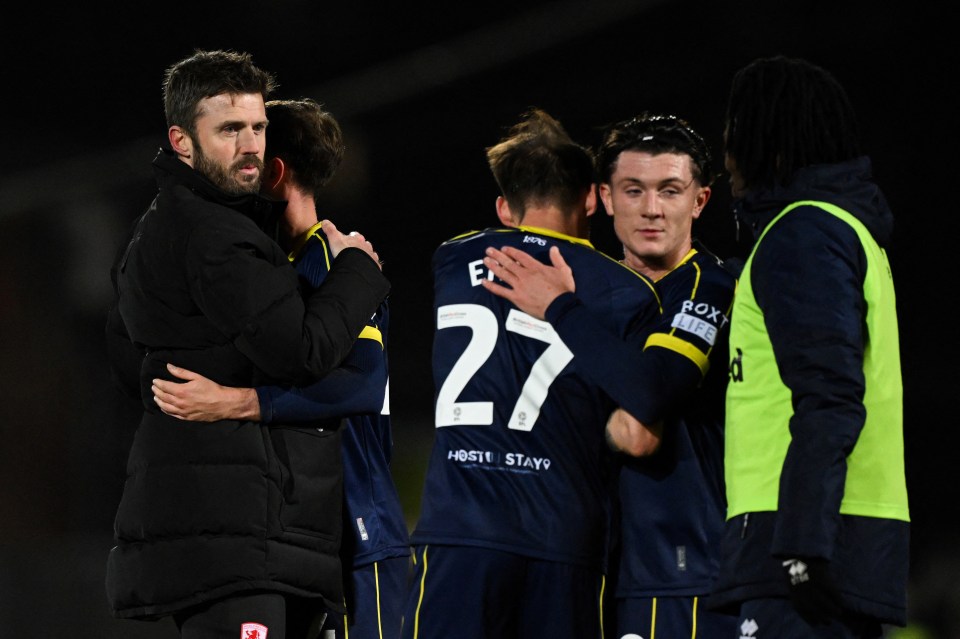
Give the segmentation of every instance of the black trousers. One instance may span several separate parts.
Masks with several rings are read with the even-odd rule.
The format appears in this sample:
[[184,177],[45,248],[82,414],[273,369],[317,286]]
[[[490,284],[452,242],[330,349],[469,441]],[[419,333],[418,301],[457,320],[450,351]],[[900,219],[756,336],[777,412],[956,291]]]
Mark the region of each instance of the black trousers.
[[326,616],[326,608],[320,599],[307,599],[274,592],[256,592],[222,599],[203,606],[194,607],[176,614],[173,618],[182,639],[318,639],[322,623]]

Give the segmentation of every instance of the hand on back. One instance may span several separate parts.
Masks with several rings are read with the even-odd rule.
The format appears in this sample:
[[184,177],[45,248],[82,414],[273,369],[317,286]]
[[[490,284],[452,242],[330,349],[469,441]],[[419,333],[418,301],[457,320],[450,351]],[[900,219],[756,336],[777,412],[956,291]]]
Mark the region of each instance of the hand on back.
[[239,388],[223,386],[197,373],[168,363],[167,367],[171,374],[181,380],[180,382],[158,379],[153,380],[152,388],[154,400],[163,412],[181,420],[208,422],[226,419],[243,419],[256,421],[260,419],[259,402],[255,390],[251,388]]
[[491,280],[483,280],[482,285],[489,291],[510,301],[524,312],[541,320],[545,319],[545,311],[554,300],[564,292],[575,292],[575,283],[572,271],[563,258],[558,247],[552,246],[549,253],[552,265],[543,264],[527,253],[512,247],[504,247],[502,251],[489,247],[483,264],[498,278],[509,286],[504,286]]

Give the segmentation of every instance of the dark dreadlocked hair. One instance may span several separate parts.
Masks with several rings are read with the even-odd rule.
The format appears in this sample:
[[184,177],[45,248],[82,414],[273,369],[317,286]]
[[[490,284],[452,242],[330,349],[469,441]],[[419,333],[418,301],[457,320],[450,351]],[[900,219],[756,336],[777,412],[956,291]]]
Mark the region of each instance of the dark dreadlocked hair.
[[711,154],[708,146],[703,139],[685,120],[673,115],[663,115],[644,112],[634,118],[611,125],[606,129],[600,146],[596,154],[596,170],[600,181],[608,183],[616,169],[616,163],[621,153],[627,151],[647,152],[656,155],[664,153],[685,154],[691,158],[693,178],[703,186],[710,186],[715,178]]
[[769,187],[786,184],[797,170],[813,164],[842,162],[860,156],[859,133],[855,114],[845,90],[831,73],[803,59],[777,56],[755,60],[738,71],[733,78],[724,121],[725,152],[733,160],[746,188]]

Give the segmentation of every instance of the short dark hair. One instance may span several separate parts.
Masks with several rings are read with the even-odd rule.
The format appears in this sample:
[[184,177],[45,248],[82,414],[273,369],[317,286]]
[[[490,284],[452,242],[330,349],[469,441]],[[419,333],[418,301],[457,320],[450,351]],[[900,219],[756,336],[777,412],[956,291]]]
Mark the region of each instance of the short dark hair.
[[265,101],[276,88],[277,84],[273,76],[255,66],[249,53],[220,50],[196,50],[192,55],[170,66],[165,72],[162,86],[167,127],[178,125],[195,136],[195,123],[199,114],[198,107],[200,100],[222,94],[237,94],[260,93]]
[[341,128],[337,120],[318,103],[308,97],[296,100],[271,100],[266,103],[266,110],[269,122],[266,158],[281,157],[293,172],[294,181],[317,199],[322,188],[327,184],[341,164],[345,149]]
[[566,214],[573,212],[575,206],[593,183],[592,159],[589,150],[573,141],[559,122],[541,109],[532,108],[523,115],[521,121],[513,126],[499,143],[486,149],[488,164],[500,189],[512,212],[522,218],[528,206],[554,204]]
[[608,183],[616,169],[616,165],[620,154],[626,151],[646,152],[655,155],[664,153],[685,154],[692,159],[692,176],[703,186],[710,186],[715,178],[712,155],[708,146],[702,137],[684,120],[674,115],[644,112],[631,119],[619,122],[607,127],[596,155],[596,168],[600,181]]
[[860,155],[858,127],[854,112],[845,90],[830,72],[803,59],[776,56],[768,58],[758,58],[738,71],[733,78],[724,121],[725,152],[734,162],[746,189],[786,185],[796,171],[809,165],[845,161]]

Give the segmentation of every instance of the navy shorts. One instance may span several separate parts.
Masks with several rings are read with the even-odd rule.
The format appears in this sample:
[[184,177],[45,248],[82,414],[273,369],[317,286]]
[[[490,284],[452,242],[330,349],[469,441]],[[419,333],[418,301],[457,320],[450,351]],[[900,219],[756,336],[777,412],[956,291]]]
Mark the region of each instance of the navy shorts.
[[694,596],[681,596],[679,597],[623,598],[617,600],[617,620],[618,626],[616,635],[617,639],[647,639],[664,637],[690,639],[734,639],[739,636],[736,632],[738,621],[736,616],[724,614],[706,609],[705,597]]
[[511,553],[475,547],[430,545],[416,547],[415,570],[405,611],[402,638],[407,639],[469,639],[549,637],[553,639],[600,639],[602,635],[600,605],[603,576],[599,570],[565,563],[535,559]]
[[348,574],[348,581],[345,587],[347,616],[330,614],[325,624],[323,639],[399,639],[404,605],[408,591],[411,558],[406,556],[385,559],[354,569]]

